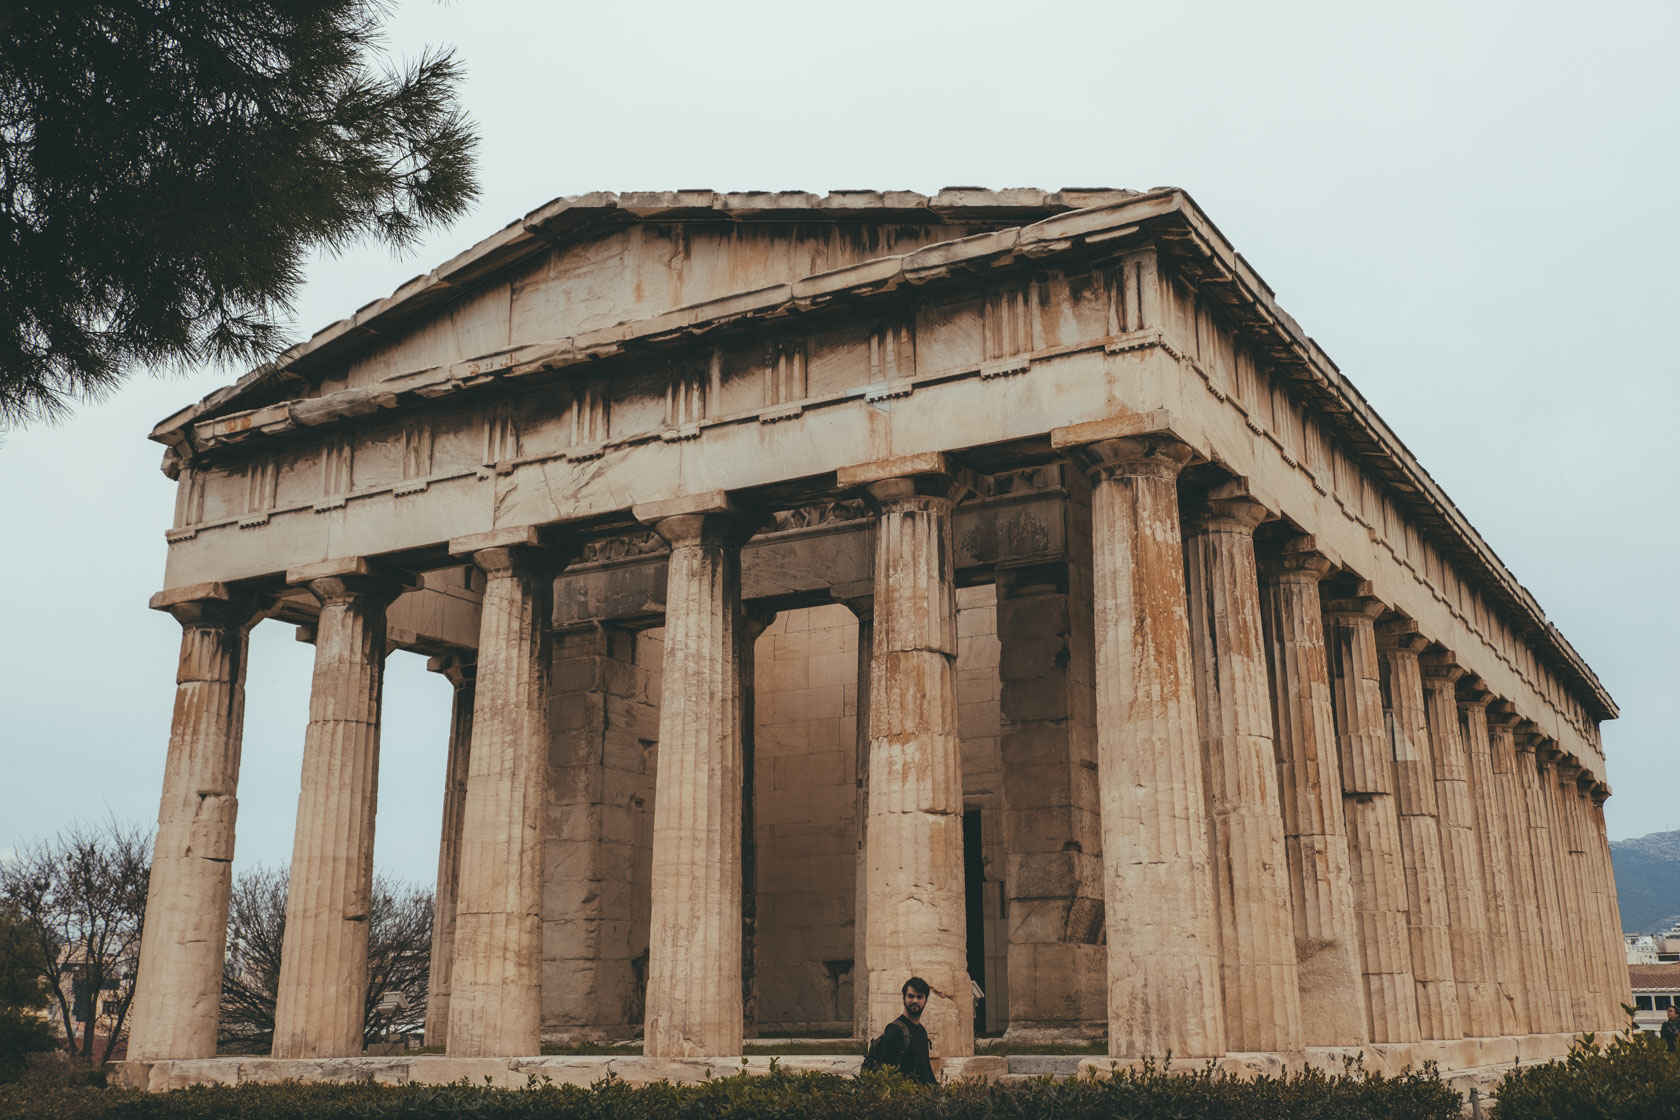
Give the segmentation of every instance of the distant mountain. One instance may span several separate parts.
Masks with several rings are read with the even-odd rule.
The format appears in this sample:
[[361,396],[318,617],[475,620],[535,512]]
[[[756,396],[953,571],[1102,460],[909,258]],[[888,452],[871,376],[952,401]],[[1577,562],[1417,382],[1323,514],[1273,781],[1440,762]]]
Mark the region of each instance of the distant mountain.
[[1625,933],[1653,933],[1665,931],[1680,921],[1680,831],[1671,831],[1610,843],[1622,925]]

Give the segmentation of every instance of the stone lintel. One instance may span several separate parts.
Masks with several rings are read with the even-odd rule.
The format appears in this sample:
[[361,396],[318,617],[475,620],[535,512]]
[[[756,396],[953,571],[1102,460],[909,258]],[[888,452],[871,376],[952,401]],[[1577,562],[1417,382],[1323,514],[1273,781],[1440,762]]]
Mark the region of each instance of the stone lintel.
[[874,599],[874,580],[869,580],[836,585],[829,588],[832,601],[846,605],[859,619],[872,618]]

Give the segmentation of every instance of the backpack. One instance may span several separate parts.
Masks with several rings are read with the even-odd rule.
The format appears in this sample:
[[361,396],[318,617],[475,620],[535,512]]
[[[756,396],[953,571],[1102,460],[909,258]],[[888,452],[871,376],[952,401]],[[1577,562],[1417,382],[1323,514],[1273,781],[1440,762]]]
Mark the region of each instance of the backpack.
[[888,1023],[880,1036],[872,1040],[868,1047],[861,1067],[861,1071],[878,1071],[886,1068],[882,1061],[881,1056],[883,1045],[889,1031],[903,1032],[896,1019]]

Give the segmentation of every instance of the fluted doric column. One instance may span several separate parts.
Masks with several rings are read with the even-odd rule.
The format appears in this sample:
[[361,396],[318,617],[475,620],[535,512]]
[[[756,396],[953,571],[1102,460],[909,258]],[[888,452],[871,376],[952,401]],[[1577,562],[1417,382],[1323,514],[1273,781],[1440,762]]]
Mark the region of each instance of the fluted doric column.
[[1192,451],[1178,440],[1165,436],[1101,439],[1080,446],[1077,428],[1052,434],[1087,469],[1092,482],[1093,589],[1098,768],[1107,921],[1109,1048],[1113,1057],[1213,1057],[1226,1051],[1219,974],[1219,925],[1213,891],[1176,482]]
[[1456,690],[1465,670],[1454,663],[1452,651],[1428,653],[1421,661],[1427,731],[1434,772],[1434,792],[1448,910],[1453,976],[1459,1004],[1461,1034],[1470,1038],[1499,1035],[1498,993],[1490,965],[1485,913],[1489,903],[1483,883],[1482,863],[1469,784],[1469,764],[1460,727]]
[[1523,1033],[1541,1033],[1554,1030],[1557,1017],[1553,995],[1546,977],[1553,950],[1549,943],[1549,933],[1540,906],[1524,791],[1520,775],[1513,726],[1516,717],[1509,712],[1509,705],[1502,702],[1488,711],[1486,726],[1494,785],[1510,868],[1510,906],[1513,940],[1506,948],[1523,988]]
[[741,621],[739,548],[750,528],[723,493],[712,493],[634,508],[638,519],[652,526],[670,545],[653,837],[649,961],[644,1052],[659,1057],[739,1055],[743,1037],[742,813],[743,764],[739,640]]
[[443,1046],[447,1044],[457,913],[458,884],[472,726],[476,664],[472,657],[449,656],[429,658],[428,669],[446,676],[452,686],[453,694],[449,743],[445,771],[443,807],[436,886],[425,1029],[426,1046]]
[[1566,808],[1565,793],[1573,797],[1573,777],[1567,771],[1563,754],[1553,741],[1540,749],[1542,788],[1548,822],[1548,841],[1552,849],[1562,928],[1568,949],[1561,963],[1567,975],[1568,1009],[1567,1030],[1574,1033],[1592,1029],[1591,983],[1588,965],[1580,948],[1582,914],[1573,848]]
[[215,1054],[234,848],[248,630],[255,617],[255,600],[218,583],[159,592],[150,605],[173,615],[183,628],[175,698],[148,894],[128,1053],[135,1060],[208,1058]]
[[1380,629],[1384,689],[1392,747],[1402,847],[1406,872],[1412,968],[1417,995],[1420,1034],[1426,1039],[1454,1039],[1462,1036],[1459,1002],[1454,980],[1449,911],[1437,813],[1435,773],[1418,658],[1427,641],[1418,635],[1407,619],[1384,623]]
[[757,848],[755,784],[757,775],[755,731],[756,642],[775,619],[776,611],[756,608],[742,610],[737,633],[738,650],[735,678],[737,685],[736,709],[741,729],[741,857],[743,1034],[746,1039],[759,1036],[757,964]]
[[932,990],[923,1019],[937,1059],[973,1054],[973,993],[966,966],[965,886],[961,827],[963,796],[955,685],[957,647],[952,513],[967,489],[962,472],[936,454],[880,462],[838,472],[841,486],[865,488],[877,515],[875,549],[866,856],[869,868],[865,909],[871,1037],[902,1010],[900,987],[913,974],[926,979]]
[[1577,1032],[1597,1029],[1596,1004],[1606,987],[1597,974],[1597,954],[1582,951],[1583,936],[1588,927],[1589,916],[1583,881],[1584,848],[1575,826],[1574,811],[1577,801],[1576,780],[1580,770],[1571,757],[1555,751],[1549,762],[1552,785],[1554,828],[1559,855],[1559,877],[1562,883],[1565,909],[1565,926],[1573,935],[1575,948],[1571,955],[1574,1019],[1570,1028]]
[[1548,960],[1543,982],[1550,986],[1553,1017],[1549,1029],[1552,1033],[1572,1030],[1573,1012],[1569,959],[1574,939],[1566,926],[1557,866],[1558,857],[1552,825],[1547,782],[1542,776],[1538,755],[1541,737],[1525,727],[1516,735],[1517,769],[1523,788],[1525,813],[1534,863],[1536,894],[1543,921]]
[[1410,1042],[1419,1039],[1417,999],[1411,964],[1407,883],[1399,827],[1391,747],[1383,706],[1380,666],[1374,626],[1385,605],[1369,594],[1369,585],[1359,584],[1351,594],[1325,600],[1328,661],[1337,737],[1343,810],[1347,833],[1370,1039],[1374,1042]]
[[358,558],[288,574],[288,582],[305,585],[321,605],[315,629],[315,657],[275,1013],[274,1058],[357,1057],[363,1050],[383,669],[386,654],[385,611],[402,585]]
[[1604,894],[1603,938],[1611,979],[1606,1010],[1611,1028],[1619,1030],[1628,1018],[1622,1007],[1633,1003],[1628,974],[1625,967],[1625,946],[1612,860],[1609,847],[1603,805],[1611,793],[1604,783],[1594,782],[1589,792],[1591,803],[1589,822],[1591,826],[1590,840],[1598,865],[1598,875]]
[[1465,748],[1473,832],[1478,845],[1485,898],[1482,904],[1487,923],[1489,979],[1496,985],[1499,1034],[1518,1035],[1528,1031],[1527,984],[1521,964],[1520,941],[1532,932],[1519,924],[1515,916],[1512,858],[1494,772],[1487,709],[1492,696],[1477,678],[1462,681],[1458,698],[1459,723]]
[[1593,1030],[1615,1029],[1615,1020],[1609,1017],[1610,997],[1614,981],[1603,938],[1605,916],[1603,887],[1599,880],[1593,848],[1593,835],[1589,820],[1591,809],[1590,793],[1591,779],[1584,767],[1577,767],[1575,773],[1574,797],[1570,807],[1572,832],[1579,865],[1578,873],[1583,899],[1583,931],[1587,939],[1590,962]]
[[1289,541],[1262,569],[1261,595],[1271,673],[1278,776],[1289,870],[1304,1046],[1356,1045],[1370,1040],[1337,748],[1320,587],[1331,566],[1306,537]]
[[524,1056],[540,1053],[541,999],[542,841],[549,743],[550,606],[554,571],[561,559],[540,547],[535,529],[513,529],[451,541],[451,553],[469,557],[485,575],[457,885],[455,943],[446,1049],[451,1057]]
[[1265,645],[1263,640],[1253,533],[1266,511],[1234,482],[1219,485],[1189,515],[1185,545],[1192,657],[1210,828],[1227,1046],[1236,1051],[1293,1051],[1301,1048],[1300,1000],[1287,856],[1285,851]]

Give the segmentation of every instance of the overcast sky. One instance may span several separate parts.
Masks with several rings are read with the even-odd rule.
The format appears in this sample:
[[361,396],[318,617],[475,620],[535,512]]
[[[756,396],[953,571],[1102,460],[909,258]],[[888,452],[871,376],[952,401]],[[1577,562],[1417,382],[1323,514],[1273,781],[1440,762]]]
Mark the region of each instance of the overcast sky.
[[[944,185],[1186,187],[1413,451],[1602,678],[1624,713],[1607,727],[1612,838],[1680,828],[1673,708],[1680,678],[1676,494],[1677,171],[1679,4],[1007,3],[437,4],[403,3],[391,27],[391,53],[412,59],[426,45],[453,46],[468,69],[463,101],[478,124],[484,195],[473,213],[401,261],[373,251],[316,261],[296,312],[300,336],[340,318],[553,197],[596,190],[897,188],[931,192]],[[145,604],[160,585],[174,493],[145,434],[154,422],[243,372],[223,368],[185,379],[140,380],[60,427],[12,432],[0,450],[0,558],[6,605],[0,630],[0,848],[55,831],[71,817],[155,821],[180,627]],[[236,868],[289,860],[313,649],[272,621],[256,628],[251,655]],[[434,875],[450,688],[411,654],[389,659],[375,859],[379,869],[420,881]]]

